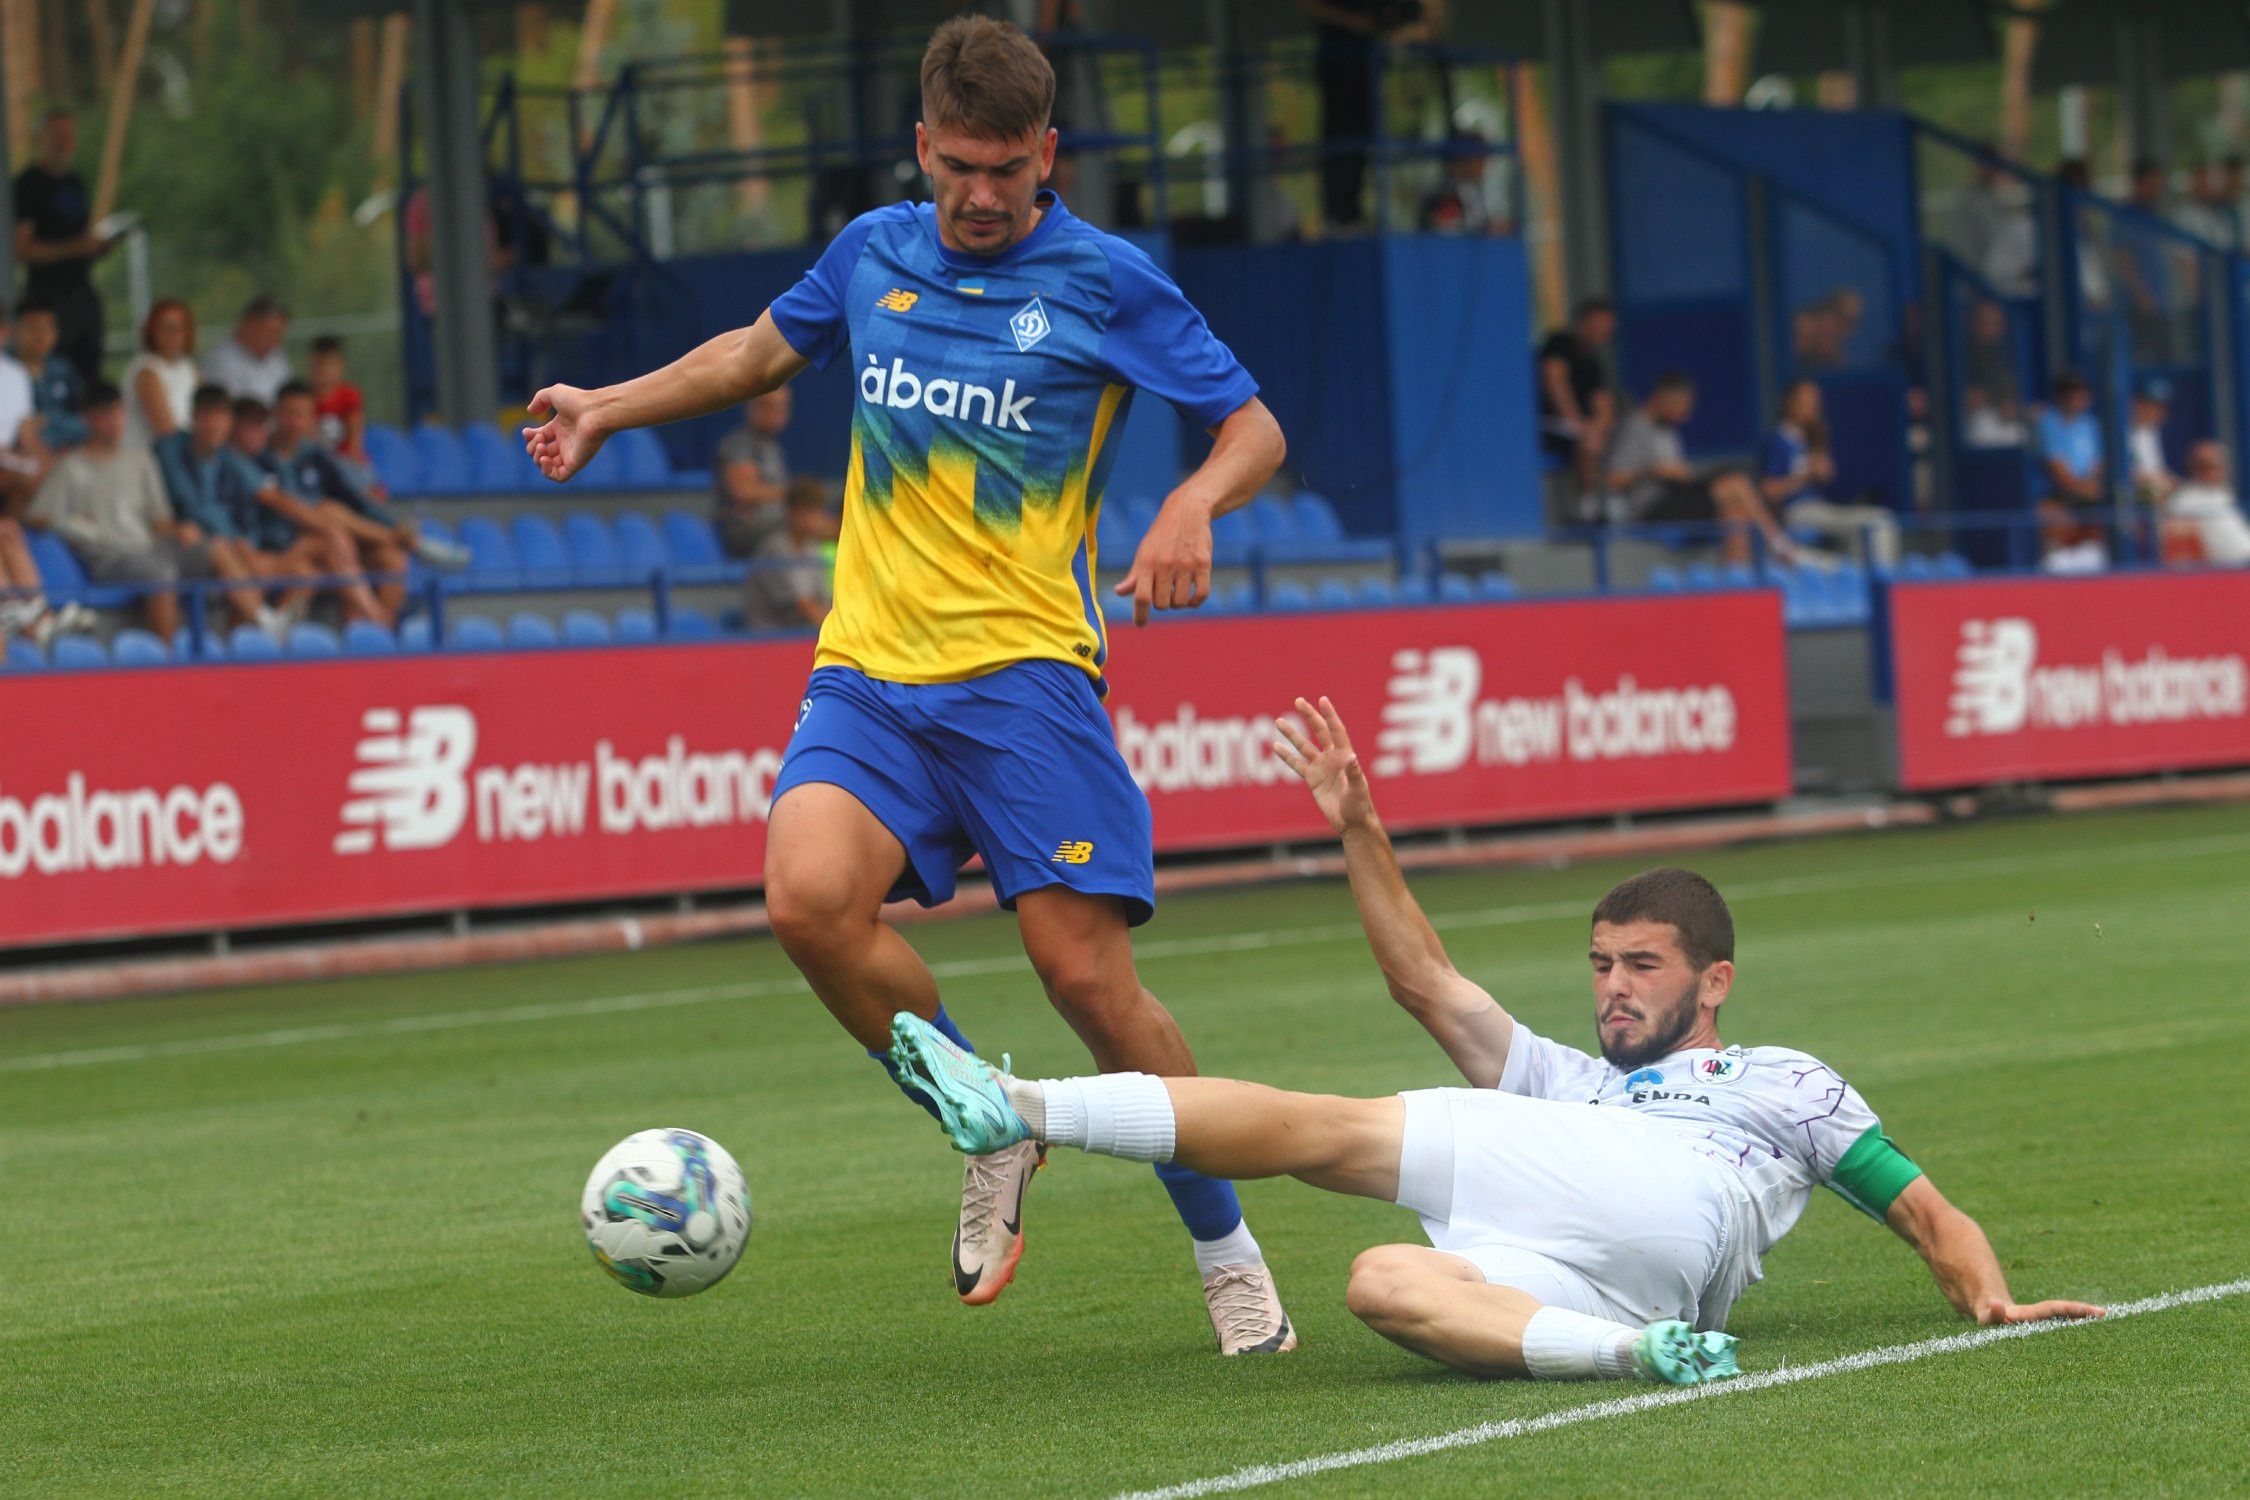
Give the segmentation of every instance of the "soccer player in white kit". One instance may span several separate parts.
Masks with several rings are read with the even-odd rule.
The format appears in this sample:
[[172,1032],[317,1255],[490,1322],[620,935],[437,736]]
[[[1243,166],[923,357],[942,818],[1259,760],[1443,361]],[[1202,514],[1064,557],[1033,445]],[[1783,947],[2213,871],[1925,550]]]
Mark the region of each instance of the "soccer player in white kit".
[[1952,1306],[1983,1324],[2101,1315],[2082,1302],[2014,1302],[1988,1239],[1890,1140],[1861,1095],[1821,1061],[1793,1048],[1724,1046],[1716,1022],[1734,980],[1732,915],[1712,885],[1686,870],[1653,870],[1616,886],[1592,912],[1590,948],[1599,1058],[1534,1034],[1456,970],[1405,883],[1341,719],[1328,700],[1296,703],[1303,725],[1281,720],[1276,752],[1306,783],[1343,843],[1358,912],[1393,997],[1430,1031],[1471,1084],[1367,1100],[1296,1094],[1231,1080],[1126,1074],[1044,1081],[1014,1079],[958,1048],[910,1014],[897,1018],[893,1059],[938,1098],[947,1131],[964,1151],[1026,1138],[1237,1179],[1289,1175],[1333,1191],[1393,1201],[1418,1213],[1431,1243],[1375,1246],[1354,1261],[1346,1300],[1354,1313],[1394,1343],[1471,1374],[1545,1378],[1636,1377],[1690,1385],[1736,1373],[1732,1338],[1719,1331],[1735,1298],[1761,1275],[1760,1258],[1799,1218],[1814,1186],[1827,1186],[1914,1245]]

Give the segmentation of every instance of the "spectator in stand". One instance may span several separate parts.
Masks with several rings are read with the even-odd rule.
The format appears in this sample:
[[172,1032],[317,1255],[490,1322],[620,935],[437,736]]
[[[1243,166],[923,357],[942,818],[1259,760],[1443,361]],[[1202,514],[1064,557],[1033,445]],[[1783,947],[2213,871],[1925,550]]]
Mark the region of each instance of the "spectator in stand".
[[1616,332],[1616,313],[1609,301],[1594,297],[1578,304],[1570,328],[1554,330],[1541,345],[1538,357],[1538,405],[1543,450],[1571,468],[1584,495],[1598,494],[1601,486],[1601,465],[1616,429],[1617,413],[1603,354]]
[[126,443],[146,450],[159,438],[183,429],[189,420],[191,397],[200,380],[193,353],[197,331],[192,311],[178,298],[164,298],[151,305],[140,332],[140,350],[126,367],[123,384],[126,395]]
[[[2170,357],[2176,296],[2170,264],[2170,247],[2156,231],[2121,219],[2113,227],[2113,257],[2118,284],[2123,294],[2134,361],[2140,364],[2163,363]],[[2130,206],[2151,220],[2169,222],[2165,173],[2155,161],[2144,158],[2134,163]]]
[[366,465],[364,399],[361,390],[347,378],[343,339],[332,334],[314,338],[309,349],[308,382],[315,397],[319,442],[331,453],[352,463]]
[[2093,413],[2093,392],[2082,376],[2068,371],[2056,380],[2052,405],[2038,420],[2038,444],[2041,467],[2049,492],[2039,506],[2046,552],[2044,565],[2055,571],[2094,571],[2106,565],[2105,529],[2099,524],[2099,512],[2109,503],[2100,425]]
[[[299,497],[287,487],[281,465],[271,456],[271,409],[254,398],[228,399],[223,388],[211,384],[198,393],[198,421],[205,420],[203,402],[210,402],[210,431],[223,433],[224,445],[213,479],[219,499],[247,541],[247,558],[262,578],[330,577],[346,618],[365,619],[387,625],[395,622],[361,572],[357,548],[350,536],[315,504]],[[284,618],[293,622],[308,608],[310,590],[301,586],[284,592],[279,605]]]
[[151,454],[124,444],[125,407],[117,386],[99,381],[89,389],[84,412],[88,430],[87,442],[58,460],[41,485],[27,518],[34,525],[52,529],[75,553],[91,578],[99,582],[149,587],[142,600],[148,628],[169,640],[176,636],[183,617],[177,587],[183,580],[218,579],[238,620],[272,629],[275,624],[237,547],[174,515]]
[[1473,130],[1455,130],[1449,138],[1444,181],[1423,200],[1419,217],[1420,228],[1425,232],[1478,235],[1507,233],[1509,224],[1491,202],[1486,184],[1490,145],[1483,135]]
[[2153,377],[2141,381],[2133,396],[2128,434],[2131,479],[2136,497],[2147,504],[2162,504],[2180,484],[2180,479],[2169,470],[2162,439],[2172,392],[2168,381]]
[[[0,516],[22,509],[41,482],[49,468],[51,456],[42,436],[36,405],[36,392],[29,372],[14,356],[0,352]],[[0,304],[0,342],[5,340],[4,304]]]
[[827,490],[817,479],[801,478],[788,485],[783,530],[769,537],[753,559],[745,581],[745,621],[748,628],[758,630],[817,627],[824,621],[832,605],[832,581],[828,547],[835,537],[835,527],[827,507]]
[[2226,193],[2219,165],[2206,161],[2198,165],[2192,173],[2189,193],[2174,210],[2172,221],[2177,228],[2219,249],[2233,250],[2239,242],[2235,204]]
[[252,396],[271,407],[277,406],[280,388],[292,378],[292,369],[283,345],[289,322],[288,312],[275,298],[261,295],[245,306],[231,335],[206,357],[206,377],[225,388],[234,397]]
[[60,328],[61,351],[88,387],[100,377],[104,325],[102,305],[92,281],[92,264],[116,244],[119,237],[90,232],[91,197],[73,166],[78,144],[76,120],[67,110],[57,108],[42,116],[34,161],[16,176],[13,195],[16,257],[26,268],[23,295],[54,308]]
[[375,591],[388,619],[395,620],[404,604],[404,571],[409,554],[436,568],[456,569],[467,565],[468,554],[457,545],[422,536],[414,522],[375,497],[341,464],[317,443],[318,419],[316,399],[307,383],[291,380],[282,386],[273,409],[272,441],[268,450],[283,489],[316,510],[329,528],[341,531],[352,543],[358,565],[377,581]]
[[11,348],[31,382],[34,409],[40,423],[40,437],[51,453],[66,450],[84,442],[85,428],[81,413],[84,385],[76,366],[55,355],[60,329],[51,307],[28,299],[18,305]]
[[1323,215],[1329,229],[1349,230],[1361,227],[1365,217],[1363,199],[1370,143],[1375,133],[1375,99],[1385,42],[1428,38],[1439,6],[1419,0],[1298,0],[1299,8],[1317,23],[1315,55],[1324,154],[1320,172]]
[[1964,348],[1963,395],[1965,417],[1964,438],[1969,446],[1984,448],[2021,447],[2026,437],[2018,380],[2018,352],[2005,309],[1997,302],[1979,299],[1971,308]]
[[1762,498],[1789,529],[1819,531],[1832,547],[1850,552],[1864,545],[1869,563],[1887,569],[1896,565],[1900,549],[1898,519],[1888,507],[1869,503],[1840,503],[1827,498],[1825,488],[1834,483],[1836,471],[1830,449],[1819,384],[1809,379],[1797,379],[1784,388],[1775,424],[1764,441],[1759,486]]
[[726,554],[739,558],[758,555],[766,542],[783,531],[787,522],[783,512],[791,475],[780,438],[792,415],[794,401],[786,384],[745,403],[744,424],[728,434],[719,444],[714,461],[714,525]]
[[2239,252],[2250,251],[2250,188],[2246,188],[2244,157],[2231,153],[2222,159],[2219,169],[2218,200],[2227,206],[2231,221],[2238,232],[2233,248]]
[[1646,401],[1620,423],[1607,460],[1607,490],[1622,504],[1622,519],[1641,524],[1719,525],[1724,555],[1731,564],[1751,561],[1751,531],[1759,531],[1777,557],[1793,561],[1800,555],[1746,474],[1728,468],[1700,473],[1685,458],[1680,429],[1692,414],[1696,385],[1685,373],[1671,372],[1659,378]]
[[88,630],[93,622],[92,612],[75,601],[52,606],[45,596],[43,580],[19,522],[0,518],[0,643],[11,635],[22,635],[45,647],[57,633]]
[[2213,440],[2194,444],[2188,452],[2187,477],[2164,503],[2161,513],[2167,534],[2167,555],[2173,555],[2169,544],[2174,533],[2193,540],[2194,560],[2222,566],[2250,566],[2250,520],[2245,519],[2231,481],[2227,449]]

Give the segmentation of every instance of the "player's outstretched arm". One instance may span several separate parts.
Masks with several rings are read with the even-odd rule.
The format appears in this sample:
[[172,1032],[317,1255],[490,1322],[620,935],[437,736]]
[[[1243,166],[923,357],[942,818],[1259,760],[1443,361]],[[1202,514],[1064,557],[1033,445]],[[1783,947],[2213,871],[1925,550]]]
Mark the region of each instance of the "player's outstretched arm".
[[1958,1311],[1983,1325],[2103,1316],[2103,1308],[2079,1302],[2052,1299],[2029,1304],[2015,1303],[1989,1240],[1974,1220],[1950,1203],[1924,1175],[1911,1182],[1891,1204],[1885,1222],[1922,1255],[1941,1291]]
[[1474,1087],[1497,1087],[1514,1033],[1514,1022],[1488,993],[1454,969],[1439,937],[1410,891],[1373,804],[1371,789],[1339,713],[1325,695],[1316,706],[1299,697],[1294,705],[1303,724],[1277,718],[1276,755],[1306,783],[1323,815],[1342,839],[1350,883],[1361,922],[1393,998],[1424,1026]]
[[1213,428],[1214,447],[1203,463],[1167,497],[1140,544],[1127,576],[1116,586],[1115,593],[1133,598],[1135,623],[1144,625],[1151,609],[1192,608],[1208,598],[1213,553],[1212,518],[1244,506],[1275,473],[1286,454],[1286,443],[1278,422],[1259,399],[1252,397]]
[[583,468],[610,434],[630,428],[652,426],[716,412],[783,385],[809,363],[784,340],[768,311],[751,326],[715,337],[665,367],[619,384],[592,390],[557,384],[534,394],[528,407],[532,417],[547,417],[543,424],[522,429],[528,454],[546,477],[561,483]]

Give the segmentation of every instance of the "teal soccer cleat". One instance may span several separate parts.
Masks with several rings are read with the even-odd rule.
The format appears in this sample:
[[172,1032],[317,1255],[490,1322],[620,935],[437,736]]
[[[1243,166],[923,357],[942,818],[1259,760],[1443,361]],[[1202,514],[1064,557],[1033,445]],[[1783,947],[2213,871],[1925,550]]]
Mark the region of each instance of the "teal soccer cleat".
[[1740,1375],[1735,1356],[1736,1338],[1719,1332],[1697,1332],[1680,1320],[1668,1320],[1646,1326],[1634,1344],[1634,1359],[1642,1378],[1683,1386],[1699,1385]]
[[986,1155],[1031,1138],[1032,1130],[1006,1099],[999,1070],[973,1054],[964,1051],[927,1022],[905,1011],[894,1015],[890,1059],[901,1075],[924,1091],[938,1108],[944,1129],[957,1149],[969,1155]]

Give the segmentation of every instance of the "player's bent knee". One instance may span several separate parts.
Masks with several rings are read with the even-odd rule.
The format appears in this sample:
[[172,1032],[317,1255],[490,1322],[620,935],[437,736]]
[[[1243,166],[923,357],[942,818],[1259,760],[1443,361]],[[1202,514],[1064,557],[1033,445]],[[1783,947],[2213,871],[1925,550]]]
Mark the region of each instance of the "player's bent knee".
[[1351,1266],[1346,1294],[1347,1308],[1359,1319],[1377,1327],[1411,1318],[1427,1302],[1429,1273],[1417,1246],[1393,1244],[1373,1247],[1358,1254]]

